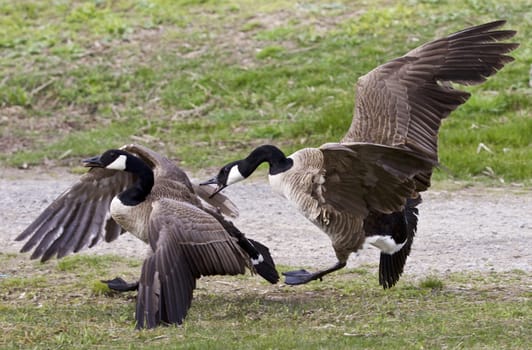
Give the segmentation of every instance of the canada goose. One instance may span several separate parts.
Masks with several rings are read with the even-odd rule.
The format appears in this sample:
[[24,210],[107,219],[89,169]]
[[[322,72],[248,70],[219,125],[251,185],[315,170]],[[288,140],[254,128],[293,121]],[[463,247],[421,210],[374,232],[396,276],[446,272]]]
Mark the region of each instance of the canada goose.
[[[87,247],[92,247],[101,240],[112,241],[122,233],[128,231],[149,245],[150,253],[143,264],[139,282],[129,284],[120,278],[106,281],[110,288],[121,291],[138,289],[136,312],[137,328],[152,328],[161,323],[181,324],[190,306],[197,279],[204,275],[225,274],[233,275],[244,273],[246,267],[258,273],[272,283],[276,283],[279,277],[267,248],[259,243],[248,239],[215,209],[202,204],[186,174],[168,159],[143,146],[137,145],[127,145],[118,150],[109,150],[99,156],[84,160],[84,165],[91,169],[46,208],[41,215],[15,239],[22,240],[30,237],[21,250],[25,252],[35,248],[30,258],[45,261],[55,255],[59,258]],[[232,212],[233,208],[224,195],[211,202],[224,206],[223,210]],[[203,191],[205,195],[214,195],[211,191]]]
[[506,22],[501,20],[465,29],[441,39],[434,40],[380,66],[358,79],[354,116],[348,132],[339,143],[327,143],[318,148],[307,148],[299,150],[287,157],[280,149],[271,145],[260,146],[251,152],[247,158],[230,163],[221,168],[218,175],[202,184],[218,184],[217,192],[230,185],[246,178],[263,162],[269,163],[269,182],[273,189],[294,203],[301,213],[330,237],[338,262],[330,268],[313,273],[302,270],[285,272],[287,284],[300,284],[321,278],[326,274],[344,267],[350,254],[357,251],[365,242],[380,247],[379,283],[385,288],[393,286],[399,279],[411,247],[417,224],[417,205],[421,200],[419,193],[429,187],[433,167],[437,165],[437,135],[442,120],[469,98],[470,94],[453,88],[450,83],[469,85],[480,84],[514,58],[504,55],[517,47],[518,43],[501,43],[497,41],[513,37],[516,32],[511,30],[493,30]]

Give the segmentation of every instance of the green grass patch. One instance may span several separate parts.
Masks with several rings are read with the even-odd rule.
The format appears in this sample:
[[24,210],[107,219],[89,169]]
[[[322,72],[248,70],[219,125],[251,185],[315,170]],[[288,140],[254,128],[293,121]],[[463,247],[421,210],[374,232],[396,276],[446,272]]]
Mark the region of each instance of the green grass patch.
[[421,281],[420,282],[420,287],[423,288],[435,290],[442,290],[444,286],[443,281],[442,281],[435,276],[431,276],[427,277]]
[[[85,349],[103,347],[120,349],[141,348],[145,349],[168,348],[202,349],[301,348],[347,349],[356,348],[484,348],[525,349],[532,339],[529,329],[532,311],[528,286],[531,276],[525,271],[512,271],[501,273],[463,273],[447,275],[435,275],[417,282],[405,274],[396,287],[386,291],[378,286],[375,270],[363,266],[330,275],[323,281],[295,287],[268,284],[256,276],[218,276],[200,279],[189,314],[184,324],[178,327],[162,327],[148,331],[134,331],[135,293],[109,293],[98,280],[118,275],[130,280],[139,277],[138,261],[111,256],[96,257],[84,255],[68,258],[67,263],[52,261],[45,264],[29,262],[25,256],[1,256],[7,278],[0,278],[0,325],[3,330],[0,345],[1,349],[30,348],[58,348],[65,347]],[[80,279],[92,281],[88,284],[79,284]],[[292,268],[282,265],[281,270]]]
[[117,259],[115,257],[107,256],[103,257],[96,256],[74,255],[57,261],[57,270],[65,272],[73,272],[78,271],[82,269],[95,270],[99,270],[108,269],[112,264],[117,262]]
[[247,0],[211,1],[62,1],[52,6],[43,1],[1,2],[0,7],[0,120],[0,166],[47,163],[70,165],[82,158],[132,141],[143,143],[178,159],[190,170],[217,166],[245,155],[257,144],[276,143],[288,152],[303,147],[312,147],[341,139],[351,122],[355,80],[378,65],[403,54],[424,42],[471,25],[496,19],[493,14],[508,20],[506,28],[517,29],[520,48],[511,54],[516,60],[481,86],[468,88],[474,96],[445,121],[440,136],[440,159],[447,171],[436,171],[435,180],[454,179],[472,181],[529,183],[532,171],[530,137],[532,130],[529,70],[532,63],[532,35],[527,1],[410,1],[407,5],[385,1],[353,3],[347,1],[298,3],[277,0],[259,3]]

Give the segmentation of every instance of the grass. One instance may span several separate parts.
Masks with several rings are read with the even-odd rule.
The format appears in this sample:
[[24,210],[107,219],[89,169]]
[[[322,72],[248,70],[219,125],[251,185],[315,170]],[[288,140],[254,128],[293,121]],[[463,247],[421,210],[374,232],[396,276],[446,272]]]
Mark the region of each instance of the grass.
[[163,348],[210,349],[272,349],[305,348],[315,349],[392,348],[525,349],[532,340],[530,332],[532,306],[528,286],[531,275],[521,271],[502,273],[462,273],[416,280],[407,275],[393,289],[385,291],[378,286],[375,269],[369,267],[347,270],[331,275],[326,281],[295,287],[281,285],[271,286],[254,276],[225,277],[219,276],[200,279],[193,303],[185,323],[179,327],[163,327],[147,331],[134,331],[134,293],[116,294],[102,289],[99,279],[120,275],[127,279],[135,279],[139,270],[138,261],[112,256],[97,257],[82,255],[44,264],[28,261],[26,257],[0,254],[3,271],[8,277],[0,279],[0,325],[4,331],[0,343],[2,349],[78,348],[149,349]]
[[215,167],[245,155],[257,144],[276,143],[287,152],[340,139],[348,128],[353,107],[353,87],[358,76],[424,42],[471,25],[496,19],[493,14],[508,20],[507,28],[519,30],[515,40],[522,45],[512,55],[517,59],[483,85],[466,89],[474,94],[471,100],[445,121],[440,137],[441,163],[448,170],[436,172],[436,180],[455,179],[470,181],[530,183],[532,171],[530,139],[532,124],[530,103],[532,91],[529,85],[532,39],[528,1],[477,1],[473,0],[409,1],[407,5],[381,0],[374,2],[322,1],[304,2],[235,0],[231,1],[183,0],[56,1],[52,7],[47,1],[0,1],[0,167],[45,164],[72,166],[79,163],[79,159],[128,142],[140,142],[178,159],[187,170]]

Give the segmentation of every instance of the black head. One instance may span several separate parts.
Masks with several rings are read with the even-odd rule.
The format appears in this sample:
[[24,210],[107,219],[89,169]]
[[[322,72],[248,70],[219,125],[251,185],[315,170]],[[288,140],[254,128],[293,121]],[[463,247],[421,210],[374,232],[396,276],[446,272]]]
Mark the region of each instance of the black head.
[[124,171],[127,170],[127,166],[128,160],[133,156],[129,153],[121,150],[112,149],[105,152],[101,155],[90,158],[83,160],[84,166],[87,167],[97,167],[109,169],[120,170]]
[[200,185],[216,184],[218,187],[212,196],[231,184],[238,182],[247,178],[254,172],[261,163],[268,162],[270,167],[269,172],[270,175],[275,175],[288,170],[293,166],[293,160],[286,157],[282,151],[276,147],[271,145],[263,145],[256,148],[244,159],[232,162],[222,167],[217,176],[214,177],[209,180],[202,183]]
[[249,174],[244,175],[240,169],[240,166],[243,161],[239,160],[230,163],[222,167],[218,174],[214,177],[204,182],[200,183],[200,185],[205,185],[214,184],[218,186],[215,191],[211,196],[211,197],[222,190],[226,187],[232,184],[243,180],[249,176]]

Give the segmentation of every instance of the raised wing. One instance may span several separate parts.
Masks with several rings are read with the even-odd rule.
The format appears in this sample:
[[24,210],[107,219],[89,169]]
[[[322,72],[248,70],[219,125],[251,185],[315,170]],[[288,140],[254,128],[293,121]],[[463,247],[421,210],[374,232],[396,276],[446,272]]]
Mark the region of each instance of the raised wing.
[[93,168],[84,175],[71,187],[64,192],[56,199],[15,239],[19,241],[29,238],[20,252],[27,252],[35,248],[30,259],[41,258],[41,261],[45,261],[56,255],[59,259],[73,252],[77,252],[87,247],[91,247],[103,240],[109,242],[115,240],[124,230],[111,218],[109,208],[112,198],[132,184],[135,177],[129,173],[99,168]]
[[466,29],[443,38],[425,44],[411,51],[404,56],[390,61],[378,67],[360,78],[357,83],[355,111],[352,123],[342,142],[367,142],[408,148],[437,161],[437,136],[442,120],[469,98],[470,94],[453,88],[450,83],[470,85],[480,84],[514,58],[504,55],[519,46],[517,43],[500,43],[499,41],[513,37],[516,32],[511,30],[493,30],[503,25],[506,21],[496,21]]
[[321,187],[320,191],[314,194],[318,201],[332,205],[336,211],[354,213],[364,217],[371,211],[377,211],[383,213],[392,213],[403,209],[407,199],[413,197],[416,187],[416,182],[414,178],[417,174],[429,171],[436,165],[434,161],[412,151],[388,146],[365,143],[352,143],[348,144],[327,144],[320,147],[324,158],[325,180]]
[[216,219],[196,207],[187,203],[164,199],[155,203],[150,219],[149,230],[149,243],[155,253],[144,262],[139,283],[136,312],[137,328],[153,328],[162,322],[181,325],[190,307],[197,279],[205,275],[242,274],[249,264],[233,238],[231,238]]

